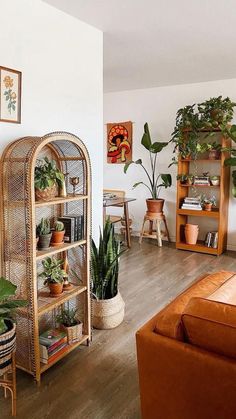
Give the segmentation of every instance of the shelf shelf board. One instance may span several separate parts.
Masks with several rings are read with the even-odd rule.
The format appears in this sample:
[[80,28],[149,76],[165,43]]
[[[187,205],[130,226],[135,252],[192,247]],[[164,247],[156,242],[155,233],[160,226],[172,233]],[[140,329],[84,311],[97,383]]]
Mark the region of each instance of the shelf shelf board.
[[82,286],[71,284],[73,288],[67,291],[65,291],[57,297],[50,297],[50,292],[48,287],[45,287],[38,291],[38,296],[37,300],[38,304],[38,315],[40,316],[56,308],[72,298],[82,293],[87,290],[87,287],[82,285]]
[[48,206],[51,205],[62,204],[66,203],[80,200],[84,200],[88,198],[88,195],[78,194],[75,195],[75,196],[72,194],[68,194],[67,197],[58,197],[51,199],[53,200],[45,201],[35,201],[35,205],[36,209],[38,207]]
[[200,211],[198,210],[178,209],[177,212],[178,215],[182,215],[197,216],[203,217],[216,218],[218,219],[219,217],[219,210],[214,210],[210,211],[200,210]]
[[218,254],[218,249],[216,249],[209,247],[205,246],[203,241],[198,241],[197,244],[193,245],[188,244],[184,242],[176,242],[176,248],[178,249],[192,251],[203,253],[206,253],[216,255]]
[[88,335],[83,335],[82,339],[79,341],[75,343],[69,345],[69,344],[65,347],[65,351],[51,362],[50,362],[47,364],[45,364],[41,363],[40,368],[41,373],[45,371],[51,367],[53,365],[63,358],[69,353],[86,341],[89,337]]
[[213,188],[218,188],[221,186],[219,185],[213,185],[199,184],[195,185],[195,184],[190,185],[186,184],[181,184],[180,182],[179,186],[182,187],[203,187],[210,188],[208,187]]
[[82,245],[86,244],[86,240],[81,240],[71,243],[63,243],[62,245],[51,247],[45,250],[38,250],[36,253],[36,260],[40,260],[43,259],[48,256],[54,255],[61,252],[66,251],[70,249],[75,248]]

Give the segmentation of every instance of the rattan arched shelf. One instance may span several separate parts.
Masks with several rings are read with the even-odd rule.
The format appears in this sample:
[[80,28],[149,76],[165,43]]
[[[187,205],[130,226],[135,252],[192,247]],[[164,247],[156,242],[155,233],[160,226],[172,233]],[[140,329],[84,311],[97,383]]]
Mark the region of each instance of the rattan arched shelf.
[[[43,137],[27,137],[21,138],[9,144],[3,153],[1,161],[1,263],[1,274],[17,285],[17,295],[28,300],[28,307],[20,310],[17,315],[17,366],[33,375],[36,381],[40,382],[41,374],[53,364],[83,343],[89,343],[91,336],[90,283],[89,266],[90,250],[91,206],[91,172],[89,155],[85,146],[79,138],[69,133],[63,132],[49,133]],[[83,321],[83,336],[80,341],[66,347],[63,353],[49,364],[40,364],[39,334],[44,331],[55,326],[55,317],[62,305],[78,308],[78,317]],[[42,217],[49,217],[52,222],[57,216],[68,215],[83,215],[84,234],[81,240],[68,243],[42,251],[36,250],[36,226]],[[48,201],[35,201],[34,178],[34,170],[37,159],[46,155],[54,158],[63,172],[70,174],[66,178],[67,197],[58,197]],[[45,257],[54,255],[61,258],[67,254],[70,270],[70,280],[73,284],[72,289],[55,298],[50,297],[38,276],[42,265],[42,261]],[[79,176],[80,181],[74,197],[68,177]]]

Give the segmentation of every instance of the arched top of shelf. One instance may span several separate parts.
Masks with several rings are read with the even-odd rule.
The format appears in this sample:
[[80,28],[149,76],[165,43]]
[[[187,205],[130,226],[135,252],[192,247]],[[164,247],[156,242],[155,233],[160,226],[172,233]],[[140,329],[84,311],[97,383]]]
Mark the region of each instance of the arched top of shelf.
[[81,139],[75,135],[67,132],[60,131],[47,134],[42,137],[30,136],[32,137],[23,137],[16,140],[9,144],[5,149],[2,156],[2,163],[13,162],[20,162],[34,165],[37,158],[42,149],[47,146],[56,154],[58,159],[62,161],[75,160],[84,160],[88,167],[87,168],[89,171],[90,163],[89,155],[85,145]]

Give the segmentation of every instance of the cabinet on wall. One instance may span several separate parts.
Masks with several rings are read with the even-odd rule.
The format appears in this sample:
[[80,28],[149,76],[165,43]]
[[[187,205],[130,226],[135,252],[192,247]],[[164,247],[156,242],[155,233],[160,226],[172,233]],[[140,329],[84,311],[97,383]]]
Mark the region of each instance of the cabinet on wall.
[[[195,185],[181,184],[180,180],[177,181],[176,225],[176,249],[188,250],[216,255],[219,255],[226,250],[227,242],[228,213],[229,191],[230,171],[229,167],[224,166],[224,161],[229,156],[227,152],[220,152],[218,159],[209,159],[207,155],[201,155],[196,159],[183,159],[180,157],[178,163],[178,175],[186,174],[201,175],[203,171],[220,176],[220,184],[216,186],[210,185]],[[196,224],[199,222],[200,226],[200,235],[203,230],[205,235],[210,228],[218,233],[218,243],[217,248],[208,247],[205,244],[204,236],[193,245],[186,243],[184,230],[186,223],[192,223]],[[199,195],[203,193],[206,195],[213,194],[217,195],[217,206],[210,211],[202,210],[199,211],[191,209],[180,209],[186,197]],[[223,147],[230,147],[231,141],[223,136],[218,129],[211,131],[211,139],[218,142]],[[208,133],[205,129],[198,133],[204,137]],[[186,131],[186,139],[187,141],[188,131]]]
[[[25,299],[29,302],[26,308],[18,310],[17,317],[17,366],[33,375],[36,381],[40,382],[41,374],[63,357],[82,344],[88,344],[91,338],[90,283],[90,229],[91,225],[90,190],[91,175],[90,162],[87,150],[81,140],[72,134],[61,132],[55,132],[42,137],[27,137],[19,139],[10,144],[4,151],[1,162],[1,217],[2,229],[1,234],[2,244],[1,248],[2,268],[2,274],[17,286],[17,296]],[[40,362],[39,334],[46,330],[56,327],[56,316],[62,307],[74,308],[78,309],[78,317],[83,323],[83,336],[79,341],[66,346],[61,356],[56,357],[53,362],[46,364]],[[62,244],[56,247],[50,247],[46,250],[36,250],[36,226],[42,217],[47,217],[54,220],[59,216],[68,214],[82,215],[84,222],[84,235],[82,240]],[[48,201],[35,201],[34,174],[36,160],[45,156],[52,156],[63,173],[67,173],[66,181],[67,196],[54,198]],[[48,290],[43,284],[39,277],[39,273],[42,268],[42,261],[50,255],[61,259],[66,255],[69,265],[69,279],[72,285],[70,290],[64,292],[55,298],[50,297]],[[69,177],[79,176],[79,184],[75,194],[69,182]]]

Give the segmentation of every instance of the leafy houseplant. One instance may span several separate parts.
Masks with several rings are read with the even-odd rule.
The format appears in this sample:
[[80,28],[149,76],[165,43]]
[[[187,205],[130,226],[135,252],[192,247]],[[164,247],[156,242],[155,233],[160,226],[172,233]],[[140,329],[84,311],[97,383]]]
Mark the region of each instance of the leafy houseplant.
[[79,340],[82,338],[82,324],[77,318],[77,309],[71,309],[67,308],[69,309],[61,309],[61,310],[60,314],[56,316],[56,321],[60,324],[62,329],[66,331],[68,344],[70,344]]
[[45,249],[49,248],[52,235],[50,227],[50,220],[47,218],[42,218],[39,224],[36,229],[36,233],[37,237],[39,237],[38,245],[39,249]]
[[44,285],[48,285],[50,290],[50,294],[52,297],[57,296],[63,292],[63,285],[64,277],[67,277],[67,274],[61,267],[63,263],[63,260],[58,260],[52,257],[47,257],[42,262],[43,268],[44,268],[43,272],[38,276],[44,278]]
[[91,254],[92,293],[93,297],[93,326],[100,329],[106,329],[116,327],[123,321],[124,315],[124,302],[119,292],[118,287],[119,265],[119,259],[123,251],[120,250],[120,243],[116,238],[114,232],[114,227],[108,218],[105,224],[103,231],[103,235],[100,230],[99,246],[98,244],[98,248],[92,239]]
[[[231,156],[225,160],[224,164],[227,166],[235,167],[236,165],[236,149],[234,148],[230,148],[225,150],[230,152]],[[233,124],[228,130],[227,128],[227,135],[232,139],[235,144],[236,142],[236,125]],[[235,197],[236,199],[236,170],[233,170],[232,173],[232,181],[233,185],[232,192],[233,197]]]
[[224,129],[227,125],[233,118],[234,108],[236,105],[236,103],[232,102],[229,97],[222,99],[222,96],[220,96],[215,98],[211,98],[207,100],[202,103],[198,104],[198,110],[201,117],[202,124],[204,127],[209,129],[216,128]]
[[180,184],[187,184],[188,175],[186,174],[178,174],[177,176],[177,180],[181,181],[180,182]]
[[62,172],[58,169],[54,160],[50,160],[46,157],[43,159],[37,161],[37,165],[35,168],[35,176],[34,180],[35,186],[35,194],[36,200],[44,200],[46,201],[56,196],[58,191],[58,186],[62,189],[64,182],[64,176]]
[[54,225],[54,230],[52,230],[52,234],[51,245],[53,246],[57,246],[62,244],[64,240],[65,230],[63,222],[59,221],[56,221]]
[[213,206],[215,207],[216,205],[216,200],[215,196],[210,197],[212,198],[206,198],[203,194],[202,199],[202,204],[205,211],[211,211]]
[[170,174],[157,174],[156,172],[157,154],[161,152],[168,144],[167,142],[152,142],[149,130],[148,123],[145,123],[144,128],[144,133],[142,137],[141,143],[144,147],[149,153],[151,170],[150,174],[143,164],[142,159],[139,159],[135,161],[130,161],[125,164],[124,169],[124,173],[126,173],[131,164],[135,164],[141,166],[146,175],[148,180],[148,184],[141,181],[134,184],[133,189],[142,184],[150,191],[151,198],[146,200],[149,212],[161,212],[163,207],[164,201],[163,199],[159,199],[159,194],[162,187],[167,188],[172,185],[172,179]]

